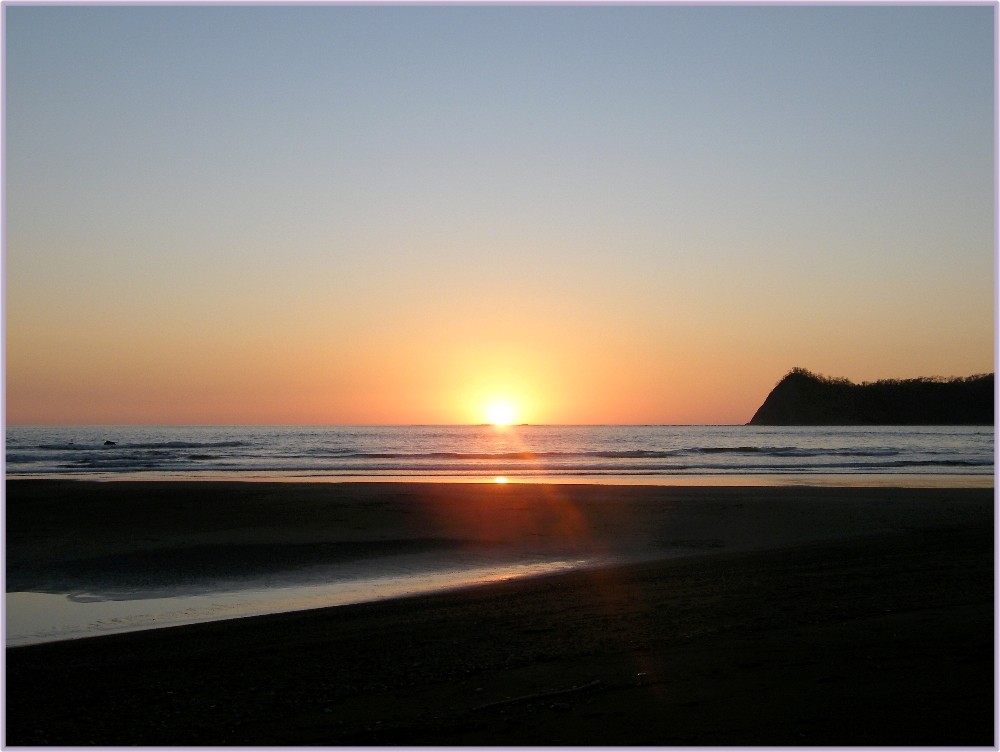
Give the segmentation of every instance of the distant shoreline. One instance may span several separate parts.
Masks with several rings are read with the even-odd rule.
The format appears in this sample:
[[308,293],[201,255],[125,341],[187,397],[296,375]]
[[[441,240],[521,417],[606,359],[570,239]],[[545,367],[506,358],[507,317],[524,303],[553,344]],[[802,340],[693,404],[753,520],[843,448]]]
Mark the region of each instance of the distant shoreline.
[[502,483],[512,485],[589,485],[608,486],[695,487],[756,487],[907,488],[994,488],[995,473],[909,473],[767,473],[739,475],[734,473],[710,475],[664,475],[504,476],[504,481],[498,481],[496,476],[426,476],[414,475],[396,476],[359,474],[353,475],[282,475],[271,473],[229,475],[160,473],[144,471],[133,473],[83,474],[24,474],[6,476],[7,481],[49,481],[115,483],[170,483],[174,482],[219,483],[348,484],[352,483],[453,484],[488,485]]

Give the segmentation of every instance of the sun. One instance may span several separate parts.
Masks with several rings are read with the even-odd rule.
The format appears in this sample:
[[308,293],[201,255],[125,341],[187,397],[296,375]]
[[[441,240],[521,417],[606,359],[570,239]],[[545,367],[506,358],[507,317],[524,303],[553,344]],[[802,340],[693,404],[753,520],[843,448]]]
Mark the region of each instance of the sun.
[[504,401],[495,401],[488,405],[486,411],[487,421],[495,426],[508,426],[512,424],[516,417],[516,409],[510,402]]

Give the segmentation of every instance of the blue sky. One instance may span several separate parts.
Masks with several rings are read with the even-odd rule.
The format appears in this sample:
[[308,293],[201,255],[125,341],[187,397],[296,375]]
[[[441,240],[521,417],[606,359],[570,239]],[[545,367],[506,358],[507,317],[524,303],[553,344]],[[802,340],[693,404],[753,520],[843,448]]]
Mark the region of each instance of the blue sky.
[[797,365],[857,380],[993,370],[994,152],[994,7],[676,7],[397,7],[36,7],[7,5],[6,46],[8,411],[19,421],[126,420],[157,422],[179,413],[197,422],[461,422],[480,392],[508,390],[541,422],[739,421],[787,369]]

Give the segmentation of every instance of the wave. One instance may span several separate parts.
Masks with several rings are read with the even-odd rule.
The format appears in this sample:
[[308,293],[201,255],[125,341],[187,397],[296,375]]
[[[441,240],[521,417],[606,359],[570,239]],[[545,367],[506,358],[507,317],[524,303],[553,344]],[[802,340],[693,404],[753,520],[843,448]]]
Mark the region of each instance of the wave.
[[838,456],[873,457],[892,456],[899,454],[898,450],[888,449],[866,449],[862,450],[851,448],[808,449],[788,446],[774,447],[737,446],[739,447],[702,447],[689,450],[694,453],[715,454],[736,454],[782,456],[803,457]]
[[239,441],[201,442],[176,441],[165,441],[161,442],[147,442],[133,443],[117,442],[111,445],[68,442],[59,444],[37,444],[36,449],[46,451],[100,451],[123,450],[160,450],[183,449],[220,448],[239,448],[252,446],[249,442]]
[[[301,451],[275,455],[286,459],[307,458],[352,459],[368,461],[386,460],[423,461],[445,460],[458,462],[469,461],[519,461],[528,462],[551,461],[568,461],[593,459],[632,460],[670,459],[702,455],[738,455],[764,457],[812,458],[835,457],[881,458],[900,455],[896,449],[821,448],[732,446],[728,447],[690,447],[668,450],[644,450],[540,451],[491,452],[462,452],[452,451],[408,452],[398,451],[372,452],[343,447],[326,447],[308,448]],[[40,444],[35,448],[44,451],[90,452],[104,456],[121,456],[121,452],[142,452],[145,460],[149,455],[174,456],[171,450],[203,450],[253,448],[252,443],[241,441],[197,442],[183,441],[154,442],[118,444],[108,446],[92,444]],[[217,456],[202,451],[186,456],[194,460],[210,460]],[[13,455],[7,454],[8,461],[25,458],[23,454]]]
[[723,454],[804,457],[838,456],[843,457],[881,457],[898,455],[898,450],[859,450],[847,448],[825,449],[803,449],[792,447],[697,447],[668,450],[609,450],[575,451],[459,452],[374,452],[356,451],[344,448],[332,449],[313,449],[305,452],[300,456],[347,458],[369,460],[446,460],[465,461],[520,460],[524,461],[585,459],[592,458],[628,460],[633,459],[668,459],[703,454]]
[[[520,452],[478,453],[446,452],[349,452],[323,455],[309,454],[279,454],[275,455],[190,453],[155,450],[135,450],[134,445],[125,451],[94,450],[71,459],[67,457],[57,465],[65,469],[90,470],[169,469],[187,465],[205,470],[214,465],[221,470],[265,470],[282,471],[305,470],[336,472],[342,470],[443,470],[480,472],[494,467],[507,472],[530,468],[587,472],[598,470],[630,469],[666,472],[702,469],[741,472],[762,467],[814,469],[849,467],[866,469],[938,466],[947,467],[986,467],[994,465],[992,457],[973,459],[946,457],[923,459],[900,459],[894,451],[824,450],[798,450],[787,448],[723,448],[664,451]],[[728,454],[755,457],[751,462],[698,462],[697,456],[723,456]],[[43,458],[18,453],[7,455],[8,464],[44,462]],[[789,460],[775,465],[770,460]],[[202,448],[220,444],[201,444]]]
[[813,473],[854,471],[873,472],[896,472],[907,469],[922,470],[935,469],[993,469],[992,459],[977,460],[956,458],[897,460],[882,462],[838,461],[742,464],[701,462],[653,462],[635,463],[606,461],[526,464],[513,460],[485,463],[451,462],[442,460],[421,462],[391,461],[353,461],[330,463],[305,462],[301,463],[269,462],[258,460],[212,463],[212,456],[193,461],[188,457],[178,457],[172,463],[139,456],[109,458],[86,458],[57,465],[60,472],[122,472],[158,470],[181,471],[254,472],[336,474],[412,474],[435,473],[463,476],[537,474],[573,474],[582,475],[606,473],[630,474],[723,473],[737,474],[783,472]]

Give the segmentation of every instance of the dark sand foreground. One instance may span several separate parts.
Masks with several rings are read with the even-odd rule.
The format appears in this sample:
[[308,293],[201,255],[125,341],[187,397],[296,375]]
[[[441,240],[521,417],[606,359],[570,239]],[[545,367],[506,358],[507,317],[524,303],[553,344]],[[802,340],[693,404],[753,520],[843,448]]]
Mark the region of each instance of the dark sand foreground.
[[275,571],[402,550],[456,547],[486,551],[658,556],[660,560],[497,584],[430,596],[7,649],[6,745],[586,744],[697,745],[994,745],[993,491],[980,489],[718,488],[393,484],[92,483],[13,481],[7,482],[7,588],[57,592],[189,581],[253,571]]

